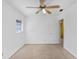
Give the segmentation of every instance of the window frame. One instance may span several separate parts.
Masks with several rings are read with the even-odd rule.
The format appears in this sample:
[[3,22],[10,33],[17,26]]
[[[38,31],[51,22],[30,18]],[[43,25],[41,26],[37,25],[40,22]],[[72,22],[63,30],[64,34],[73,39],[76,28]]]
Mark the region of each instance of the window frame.
[[[16,33],[20,33],[23,32],[23,23],[22,20],[18,20],[18,19],[16,19]],[[19,29],[19,26],[20,26],[20,29]],[[20,25],[19,24],[20,24]],[[17,28],[18,27],[18,28]],[[18,29],[19,29],[19,30]]]

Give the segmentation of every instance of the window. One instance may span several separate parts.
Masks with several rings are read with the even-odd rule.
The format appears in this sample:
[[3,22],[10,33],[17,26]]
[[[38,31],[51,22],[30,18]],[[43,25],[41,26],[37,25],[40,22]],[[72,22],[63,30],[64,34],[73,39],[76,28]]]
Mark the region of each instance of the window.
[[18,33],[22,32],[22,24],[21,20],[16,20],[16,33]]

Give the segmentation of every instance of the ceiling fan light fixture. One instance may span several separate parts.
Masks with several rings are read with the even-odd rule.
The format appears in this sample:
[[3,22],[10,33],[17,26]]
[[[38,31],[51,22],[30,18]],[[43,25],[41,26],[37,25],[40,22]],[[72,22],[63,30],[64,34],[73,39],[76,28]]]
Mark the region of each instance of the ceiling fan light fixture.
[[42,11],[45,15],[46,14],[46,10],[44,9],[42,9]]
[[[52,9],[50,8],[55,9],[61,7],[59,5],[55,5],[47,6],[45,3],[46,0],[39,0],[40,4],[39,7],[25,7],[28,8],[36,8],[40,10],[36,11],[36,15],[37,14],[41,11],[45,14],[51,14],[53,12],[48,9]],[[63,11],[61,8],[60,12]]]

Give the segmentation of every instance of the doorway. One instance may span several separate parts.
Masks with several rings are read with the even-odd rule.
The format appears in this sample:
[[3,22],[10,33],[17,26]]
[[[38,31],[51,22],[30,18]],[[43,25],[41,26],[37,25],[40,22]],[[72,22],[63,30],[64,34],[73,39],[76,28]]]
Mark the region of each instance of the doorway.
[[62,19],[59,21],[60,31],[60,41],[63,46],[64,40],[64,19]]

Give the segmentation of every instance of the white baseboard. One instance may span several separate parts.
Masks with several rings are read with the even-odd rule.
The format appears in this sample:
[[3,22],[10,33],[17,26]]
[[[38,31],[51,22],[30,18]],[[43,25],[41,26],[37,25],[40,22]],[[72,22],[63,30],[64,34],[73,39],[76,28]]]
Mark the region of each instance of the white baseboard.
[[77,58],[77,56],[68,49],[64,47],[65,50],[70,53],[73,57]]
[[61,44],[58,42],[25,42],[25,44]]
[[11,58],[18,50],[24,46],[24,44],[19,45],[15,50],[13,50],[9,58]]

